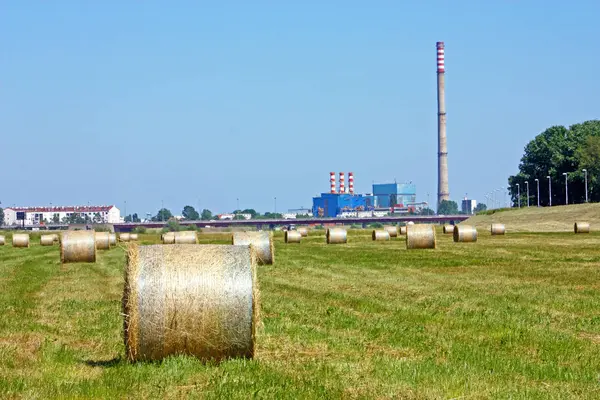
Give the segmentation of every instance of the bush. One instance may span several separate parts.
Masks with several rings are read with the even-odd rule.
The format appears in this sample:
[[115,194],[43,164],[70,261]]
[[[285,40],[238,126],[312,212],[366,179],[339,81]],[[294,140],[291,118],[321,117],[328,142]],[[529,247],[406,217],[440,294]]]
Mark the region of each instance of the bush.
[[190,231],[197,231],[198,229],[196,225],[192,224],[185,226],[185,229],[183,230]]
[[169,231],[172,232],[176,232],[181,230],[181,226],[177,220],[173,219],[172,219],[170,220],[169,220],[166,226],[167,232]]
[[146,227],[142,226],[138,226],[132,230],[133,233],[144,234],[145,234],[147,230]]
[[369,225],[371,229],[372,228],[375,229],[379,229],[383,228],[383,225],[384,224],[376,222],[378,223],[373,223]]

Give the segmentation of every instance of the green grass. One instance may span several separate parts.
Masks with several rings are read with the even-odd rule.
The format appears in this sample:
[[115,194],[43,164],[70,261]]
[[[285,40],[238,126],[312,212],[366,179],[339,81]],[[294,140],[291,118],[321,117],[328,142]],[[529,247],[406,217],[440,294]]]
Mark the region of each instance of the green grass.
[[[389,242],[371,242],[370,231],[351,232],[348,245],[324,245],[324,231],[317,231],[299,245],[284,245],[281,234],[276,235],[276,265],[259,267],[263,319],[254,360],[230,360],[214,366],[183,355],[160,362],[131,364],[124,360],[120,303],[125,254],[120,247],[99,254],[97,264],[60,264],[58,248],[42,248],[36,243],[29,249],[0,248],[0,398],[229,398],[321,399],[326,398],[511,398],[534,399],[563,398],[600,398],[600,234],[580,235],[561,233],[530,234],[520,233],[494,238],[482,232],[477,243],[453,244],[450,236],[438,234],[438,250],[407,251],[402,239]],[[229,243],[229,235],[213,234],[200,236],[203,243]],[[156,242],[159,236],[141,235],[142,243]]]

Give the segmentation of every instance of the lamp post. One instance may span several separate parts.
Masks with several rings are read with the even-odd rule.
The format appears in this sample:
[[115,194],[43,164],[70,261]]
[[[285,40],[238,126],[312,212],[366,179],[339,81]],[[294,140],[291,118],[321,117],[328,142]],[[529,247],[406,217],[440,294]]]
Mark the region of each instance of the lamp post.
[[587,204],[588,200],[588,190],[587,169],[583,169],[582,171],[584,172],[585,176],[585,201]]
[[277,214],[277,199],[278,198],[274,197],[274,214]]
[[535,181],[537,185],[537,207],[540,207],[540,192],[539,183],[539,179],[536,178]]
[[124,213],[126,219],[127,216],[127,203],[125,199],[124,204]]
[[529,183],[528,181],[524,182],[526,183],[527,199],[527,207],[531,206],[530,205],[530,200],[529,187]]
[[566,172],[562,175],[565,176],[565,204],[568,205],[568,177]]
[[551,208],[552,204],[552,198],[551,181],[551,177],[549,176],[547,176],[548,181],[549,193],[549,205]]
[[518,183],[516,184],[518,191],[518,208],[521,208],[520,190],[520,184]]

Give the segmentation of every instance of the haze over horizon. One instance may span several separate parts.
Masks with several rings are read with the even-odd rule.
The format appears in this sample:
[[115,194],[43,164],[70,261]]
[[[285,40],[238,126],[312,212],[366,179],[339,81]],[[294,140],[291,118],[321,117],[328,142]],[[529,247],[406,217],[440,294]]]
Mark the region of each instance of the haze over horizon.
[[153,214],[163,205],[177,215],[185,205],[227,213],[238,207],[273,212],[275,196],[278,211],[311,206],[311,197],[329,190],[329,171],[355,172],[355,193],[371,192],[371,182],[415,182],[418,201],[436,202],[437,183],[436,41],[445,41],[447,124],[450,198],[458,202],[465,194],[483,203],[485,193],[506,186],[508,176],[517,172],[524,145],[551,125],[570,125],[598,118],[600,82],[597,78],[600,3],[580,0],[575,7],[562,2],[530,1],[518,5],[468,1],[458,4],[436,1],[421,3],[336,1],[300,4],[229,1],[217,5],[185,1],[167,7],[164,2],[129,3],[113,1],[99,2],[5,2],[0,13],[1,60],[0,121],[4,166],[0,194],[1,206],[114,204],[126,213]]

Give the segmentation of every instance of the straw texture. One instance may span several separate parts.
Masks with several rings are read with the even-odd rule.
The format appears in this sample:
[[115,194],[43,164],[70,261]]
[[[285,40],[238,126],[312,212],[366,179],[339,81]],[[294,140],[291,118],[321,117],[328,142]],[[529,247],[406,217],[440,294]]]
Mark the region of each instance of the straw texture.
[[174,243],[177,244],[197,244],[198,242],[198,236],[196,231],[181,231],[179,232],[175,232],[174,235]]
[[430,224],[413,224],[407,226],[406,243],[407,249],[436,249],[436,237],[435,226]]
[[55,242],[54,237],[54,235],[41,235],[40,238],[40,245],[43,246],[53,246]]
[[0,246],[4,246],[6,241],[5,237],[4,235],[0,235]]
[[505,226],[504,224],[494,223],[495,224],[491,224],[491,229],[490,227],[491,235],[504,235],[505,233]]
[[165,244],[174,244],[175,242],[175,232],[166,232],[161,235],[161,239],[164,245]]
[[22,248],[29,248],[30,238],[29,234],[13,234],[12,241],[13,247]]
[[398,237],[398,227],[396,226],[385,226],[384,229],[388,233],[391,238],[395,238]]
[[446,234],[453,234],[454,230],[454,226],[452,225],[444,225],[443,228],[443,233]]
[[457,225],[454,227],[453,238],[454,242],[477,242],[477,231],[474,226],[466,225]]
[[375,241],[389,241],[391,236],[390,233],[386,230],[373,230],[372,233],[372,240]]
[[250,358],[254,356],[256,327],[259,321],[259,291],[256,279],[256,257],[252,246],[207,245],[139,246],[133,244],[128,250],[123,297],[124,337],[127,358],[132,361],[160,360],[170,355],[181,354],[191,355],[205,361],[239,357]]
[[61,250],[61,263],[82,262],[94,263],[96,260],[96,236],[94,231],[67,231],[62,233],[60,248]]
[[138,239],[138,234],[136,233],[130,233],[130,239],[128,240],[133,241],[137,241]]
[[301,227],[296,230],[301,234],[302,237],[307,237],[308,235],[308,228],[304,227]]
[[262,231],[257,232],[233,232],[232,243],[234,245],[252,245],[256,252],[259,264],[274,264],[274,251],[272,235],[270,232]]
[[128,242],[132,239],[130,239],[131,234],[129,233],[120,233],[119,236],[119,241],[122,242]]
[[114,233],[110,233],[109,236],[110,246],[116,246],[116,242],[117,242],[116,238],[116,234]]
[[300,232],[296,231],[286,231],[284,235],[285,244],[286,243],[300,243],[301,241],[302,236]]
[[575,234],[584,233],[590,233],[590,223],[586,222],[575,222],[574,227],[574,232]]
[[326,234],[326,240],[327,244],[343,244],[347,243],[347,232],[345,229],[341,228],[328,228]]
[[399,229],[399,234],[402,235],[406,235],[407,229],[407,227],[405,226],[400,226]]
[[110,233],[106,232],[96,232],[95,235],[96,245],[96,249],[99,250],[106,250],[110,249]]

